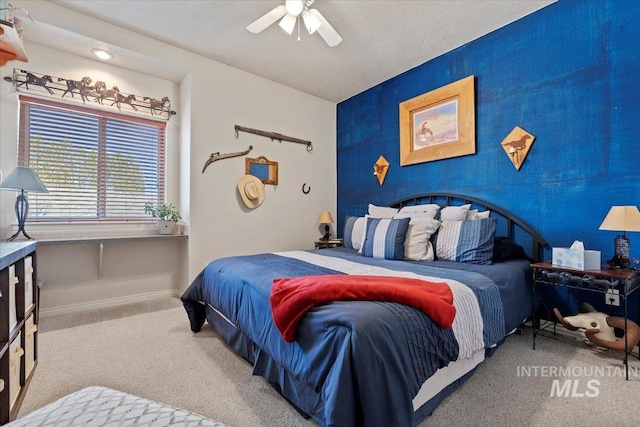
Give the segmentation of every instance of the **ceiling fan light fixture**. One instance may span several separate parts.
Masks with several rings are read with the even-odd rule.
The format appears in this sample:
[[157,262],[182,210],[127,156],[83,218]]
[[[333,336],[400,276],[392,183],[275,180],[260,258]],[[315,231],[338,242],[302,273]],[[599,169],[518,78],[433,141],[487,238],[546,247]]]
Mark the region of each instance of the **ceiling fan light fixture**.
[[279,26],[286,32],[290,35],[291,35],[295,27],[296,21],[297,21],[297,17],[293,15],[289,14],[286,14],[279,23]]
[[303,23],[309,34],[317,33],[322,37],[329,47],[334,47],[341,43],[342,39],[331,25],[317,9],[310,9],[315,0],[285,0],[285,4],[279,5],[246,27],[251,33],[260,33],[268,27],[278,21],[281,28],[291,36],[297,25],[298,28],[297,35],[298,42],[300,38],[301,27]]
[[304,4],[303,0],[286,0],[285,5],[287,12],[295,17],[296,17],[302,13],[304,8]]
[[302,17],[306,28],[310,35],[311,34],[312,34],[320,27],[321,23],[319,19],[308,10],[306,10],[302,12]]

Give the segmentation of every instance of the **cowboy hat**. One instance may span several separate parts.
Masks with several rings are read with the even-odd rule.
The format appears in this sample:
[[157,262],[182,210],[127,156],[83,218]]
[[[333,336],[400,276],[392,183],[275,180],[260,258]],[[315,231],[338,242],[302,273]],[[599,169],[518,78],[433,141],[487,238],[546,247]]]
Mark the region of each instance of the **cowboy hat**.
[[251,209],[256,208],[262,204],[265,196],[264,185],[260,179],[252,175],[243,175],[238,182],[238,190],[246,206]]

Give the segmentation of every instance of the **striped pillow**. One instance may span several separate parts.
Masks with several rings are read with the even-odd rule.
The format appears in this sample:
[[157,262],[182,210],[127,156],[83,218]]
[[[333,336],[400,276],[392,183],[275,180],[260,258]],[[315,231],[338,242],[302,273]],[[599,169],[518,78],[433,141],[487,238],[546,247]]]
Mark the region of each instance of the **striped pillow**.
[[496,228],[496,218],[487,218],[485,219],[459,221],[443,221],[438,231],[436,242],[436,256],[441,260],[446,260],[460,262],[465,262],[479,264],[492,264],[493,247]]
[[345,224],[343,238],[345,247],[352,248],[358,250],[362,247],[362,245],[364,238],[364,230],[366,223],[366,217],[359,217],[347,216],[345,220]]
[[397,219],[387,219],[367,218],[366,233],[363,245],[362,255],[367,257],[380,258],[394,260],[400,260],[404,259],[404,244],[410,220],[409,218]]

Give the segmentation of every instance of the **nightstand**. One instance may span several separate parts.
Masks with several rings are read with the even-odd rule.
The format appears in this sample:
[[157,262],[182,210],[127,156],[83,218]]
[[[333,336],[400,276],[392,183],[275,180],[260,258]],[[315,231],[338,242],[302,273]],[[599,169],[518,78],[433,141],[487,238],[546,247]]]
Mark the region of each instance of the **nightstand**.
[[331,239],[327,241],[316,241],[315,244],[315,249],[322,249],[339,247],[343,246],[343,240],[341,239]]
[[[533,275],[533,300],[535,301],[536,285],[547,285],[577,289],[589,292],[599,293],[605,295],[611,290],[618,294],[624,309],[624,317],[628,320],[628,297],[640,288],[640,271],[634,270],[611,268],[603,265],[600,270],[579,270],[555,266],[549,261],[531,264]],[[628,348],[625,338],[625,347],[624,362],[626,369],[626,378],[628,381],[628,356],[634,348]],[[532,310],[533,330],[533,348],[535,351],[536,325],[535,312]],[[627,327],[625,319],[625,336]]]

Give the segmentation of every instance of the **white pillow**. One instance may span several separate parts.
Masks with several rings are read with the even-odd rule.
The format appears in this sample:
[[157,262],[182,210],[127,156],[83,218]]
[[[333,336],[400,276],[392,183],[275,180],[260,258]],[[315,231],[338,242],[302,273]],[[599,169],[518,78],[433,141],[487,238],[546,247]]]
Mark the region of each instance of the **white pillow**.
[[486,211],[480,212],[479,211],[475,219],[485,219],[490,217],[491,210],[487,210]]
[[410,218],[414,219],[415,218],[423,218],[434,219],[437,214],[437,210],[429,210],[431,211],[421,212],[413,212],[409,213],[405,212],[399,212],[395,215],[392,217],[395,219]]
[[479,213],[477,209],[471,209],[471,210],[467,212],[467,219],[472,219],[470,220],[477,219],[482,219],[489,218],[489,215],[491,215],[491,211],[484,211],[480,212]]
[[399,211],[399,213],[408,213],[425,212],[429,211],[434,210],[438,211],[440,209],[440,205],[436,204],[426,204],[422,205],[418,205],[406,206],[402,207]]
[[469,210],[466,215],[466,220],[471,220],[476,219],[476,218],[478,214],[478,209],[472,209],[474,210]]
[[440,221],[462,221],[467,219],[466,216],[472,204],[466,204],[468,205],[456,206],[448,206],[443,208],[440,212]]
[[429,218],[412,218],[407,231],[404,245],[404,257],[406,260],[421,261],[433,261],[434,257],[433,247],[429,239],[433,233],[435,233],[440,225],[439,221]]
[[[405,217],[416,218],[429,218],[433,219],[436,217],[439,210],[439,205],[429,204],[431,205],[410,206],[406,206],[400,209],[398,213],[393,218],[401,218]],[[422,208],[422,206],[426,206],[426,208]]]
[[467,220],[473,220],[489,218],[491,210],[487,210],[479,213],[477,209],[473,209],[468,211],[466,217]]
[[397,212],[398,214],[398,209],[394,208],[376,206],[372,204],[368,204],[368,213],[370,217],[374,218],[391,219]]

